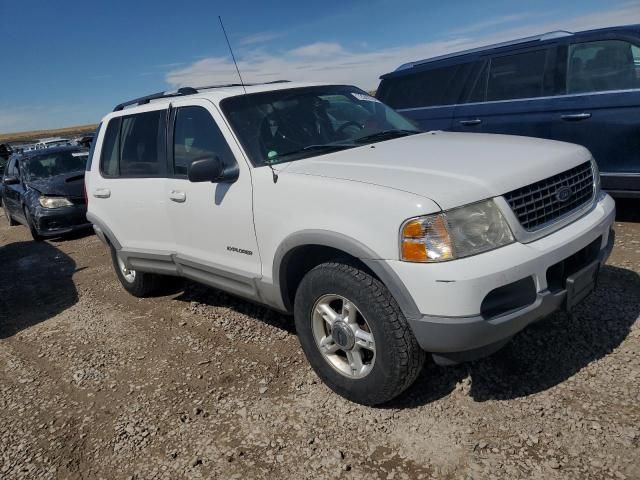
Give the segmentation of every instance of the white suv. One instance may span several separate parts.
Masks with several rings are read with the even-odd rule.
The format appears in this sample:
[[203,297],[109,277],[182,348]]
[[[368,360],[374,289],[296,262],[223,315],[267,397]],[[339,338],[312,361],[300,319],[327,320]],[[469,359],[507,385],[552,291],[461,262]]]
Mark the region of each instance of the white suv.
[[438,363],[456,363],[493,353],[524,327],[560,308],[570,308],[592,291],[601,264],[605,261],[613,245],[614,201],[599,189],[599,174],[588,150],[572,144],[510,136],[432,132],[422,133],[392,109],[353,86],[276,83],[257,85],[190,88],[147,96],[119,105],[103,119],[87,169],[88,215],[99,237],[111,248],[115,270],[124,288],[137,297],[150,294],[164,276],[183,276],[292,314],[301,345],[312,367],[328,386],[350,400],[370,405],[388,401],[413,383],[429,351]]

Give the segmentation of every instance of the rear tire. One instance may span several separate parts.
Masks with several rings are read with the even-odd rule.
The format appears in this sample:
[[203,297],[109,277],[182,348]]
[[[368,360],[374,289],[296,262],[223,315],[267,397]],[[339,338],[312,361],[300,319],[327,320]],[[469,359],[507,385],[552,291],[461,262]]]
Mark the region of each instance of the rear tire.
[[3,202],[3,211],[9,225],[10,226],[16,226],[18,223],[13,218],[9,212],[6,202]]
[[380,281],[357,267],[341,263],[331,262],[319,265],[310,271],[303,279],[296,293],[294,311],[296,328],[301,345],[309,362],[316,373],[330,388],[340,395],[356,403],[367,405],[377,405],[388,401],[397,396],[413,383],[424,365],[426,354],[419,346],[404,316],[392,295]]
[[157,274],[147,273],[129,269],[125,267],[123,260],[119,258],[115,248],[111,247],[111,253],[113,265],[117,276],[121,284],[127,292],[136,297],[143,298],[151,295],[156,291],[161,283],[162,276]]

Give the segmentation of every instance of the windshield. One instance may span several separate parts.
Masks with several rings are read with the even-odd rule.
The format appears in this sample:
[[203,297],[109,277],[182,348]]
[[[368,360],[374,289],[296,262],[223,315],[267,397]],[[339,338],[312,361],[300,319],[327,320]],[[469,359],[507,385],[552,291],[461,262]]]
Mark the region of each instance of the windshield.
[[22,161],[24,175],[27,182],[50,177],[57,175],[70,173],[84,170],[87,158],[86,153],[75,151],[64,151],[49,154],[45,154],[26,159]]
[[275,164],[309,157],[419,132],[411,122],[362,90],[347,86],[323,86],[280,90],[234,97],[223,100],[221,106],[231,125],[254,165]]

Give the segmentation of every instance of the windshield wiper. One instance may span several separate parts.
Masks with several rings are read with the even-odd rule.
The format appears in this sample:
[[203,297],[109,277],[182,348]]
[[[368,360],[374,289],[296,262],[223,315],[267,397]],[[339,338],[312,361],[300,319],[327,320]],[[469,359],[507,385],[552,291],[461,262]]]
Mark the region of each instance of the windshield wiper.
[[309,145],[303,148],[296,150],[291,151],[281,154],[279,154],[269,161],[264,162],[270,164],[279,163],[283,158],[302,153],[310,151],[336,151],[351,148],[359,146],[355,144],[333,144],[317,144]]
[[411,135],[419,133],[420,132],[415,130],[401,129],[392,129],[388,130],[385,130],[361,137],[353,139],[354,142],[363,143],[371,141],[383,140],[388,139]]

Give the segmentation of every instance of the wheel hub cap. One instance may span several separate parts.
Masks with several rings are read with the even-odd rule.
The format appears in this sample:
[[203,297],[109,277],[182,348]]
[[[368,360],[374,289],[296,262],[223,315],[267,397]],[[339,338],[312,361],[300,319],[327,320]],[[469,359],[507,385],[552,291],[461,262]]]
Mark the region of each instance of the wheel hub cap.
[[341,348],[345,350],[351,350],[355,343],[355,336],[353,331],[345,322],[341,320],[337,320],[333,325],[331,330],[331,334],[336,344]]

